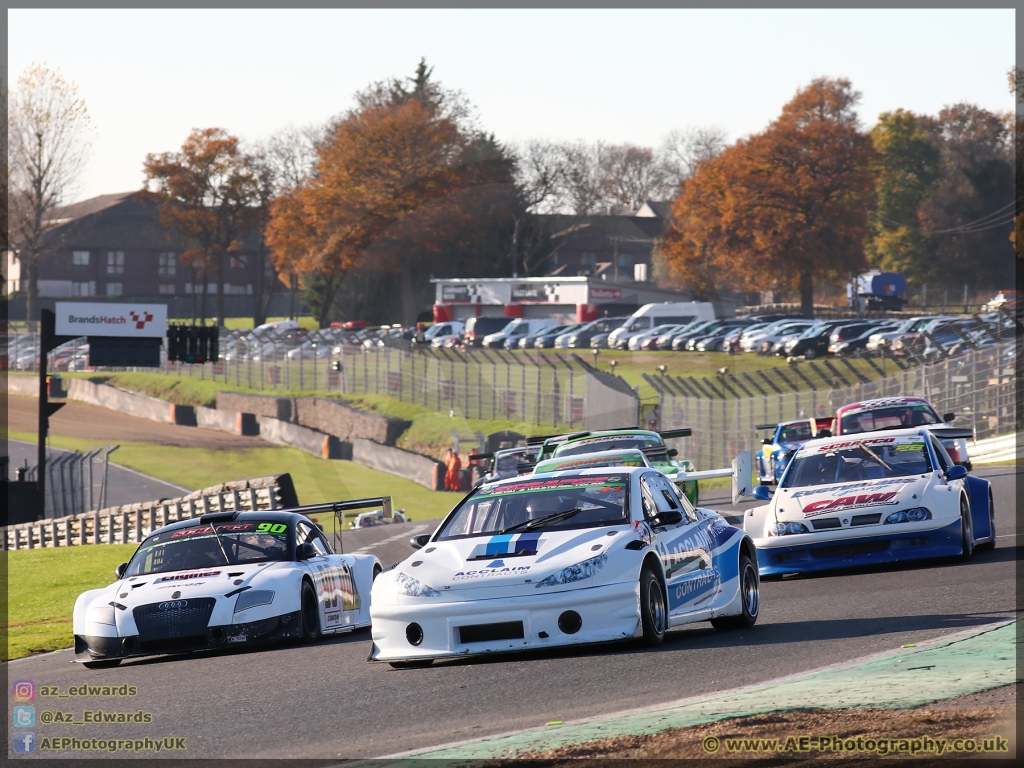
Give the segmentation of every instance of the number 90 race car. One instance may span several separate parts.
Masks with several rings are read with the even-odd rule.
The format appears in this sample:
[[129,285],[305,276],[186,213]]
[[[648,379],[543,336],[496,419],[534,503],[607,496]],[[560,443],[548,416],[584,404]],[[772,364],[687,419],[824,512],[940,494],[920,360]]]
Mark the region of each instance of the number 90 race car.
[[[433,533],[413,540],[422,550],[381,575],[374,584],[371,605],[373,647],[368,660],[389,662],[395,667],[429,665],[434,659],[636,638],[651,646],[661,642],[668,627],[710,620],[716,628],[749,627],[757,620],[759,605],[758,565],[752,540],[713,511],[693,507],[672,482],[657,468],[620,466],[557,471],[518,477],[483,485],[464,498]],[[750,480],[750,453],[737,476]]]
[[115,582],[108,587],[84,592],[76,601],[73,618],[76,659],[90,668],[116,666],[125,658],[209,649],[239,647],[288,638],[313,640],[324,634],[344,632],[370,624],[368,598],[373,580],[382,568],[376,557],[363,554],[335,554],[321,530],[305,513],[335,511],[336,532],[341,526],[340,511],[383,504],[390,513],[390,496],[277,511],[224,512],[176,522],[154,531],[140,545],[128,563],[117,566]]
[[774,492],[767,486],[756,486],[753,496],[771,503],[745,512],[743,529],[752,536],[757,547],[762,579],[796,573],[954,555],[970,557],[976,547],[993,548],[996,538],[993,497],[989,481],[968,475],[967,468],[955,464],[934,434],[924,427],[810,440],[798,449]]

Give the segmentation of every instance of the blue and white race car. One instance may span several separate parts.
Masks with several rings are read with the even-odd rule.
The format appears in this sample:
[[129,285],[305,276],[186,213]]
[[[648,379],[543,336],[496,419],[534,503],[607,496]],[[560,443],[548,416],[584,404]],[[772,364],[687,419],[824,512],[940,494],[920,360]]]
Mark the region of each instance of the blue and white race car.
[[[436,659],[636,638],[649,646],[660,643],[669,627],[708,620],[718,629],[753,626],[759,613],[758,563],[752,539],[711,510],[693,507],[676,485],[654,466],[621,466],[567,470],[522,476],[482,485],[461,501],[434,533],[413,544],[423,548],[379,577],[374,584],[371,603],[373,645],[369,660],[390,662],[395,667],[427,665]],[[750,463],[748,453],[743,468],[749,483]]]
[[756,486],[753,496],[770,503],[745,512],[744,529],[755,541],[762,578],[797,573],[944,556],[971,556],[976,547],[993,548],[996,538],[993,497],[989,481],[968,475],[968,469],[954,463],[939,440],[926,427],[817,439],[803,444],[793,456],[776,491],[766,486]]
[[757,465],[758,477],[762,483],[777,484],[790,459],[800,445],[817,436],[821,430],[829,430],[832,425],[832,417],[806,418],[774,424],[758,425],[757,430],[772,429],[772,437],[762,439],[763,448],[757,455]]
[[164,526],[145,538],[128,563],[118,565],[114,584],[80,594],[74,607],[73,624],[76,658],[87,667],[111,667],[127,658],[221,648],[238,648],[282,639],[315,640],[323,634],[346,632],[370,624],[368,598],[373,580],[383,569],[375,556],[363,554],[335,554],[319,526],[303,512],[330,511],[336,507],[336,531],[340,528],[340,510],[385,504],[385,515],[390,513],[390,496],[289,510],[214,513]]

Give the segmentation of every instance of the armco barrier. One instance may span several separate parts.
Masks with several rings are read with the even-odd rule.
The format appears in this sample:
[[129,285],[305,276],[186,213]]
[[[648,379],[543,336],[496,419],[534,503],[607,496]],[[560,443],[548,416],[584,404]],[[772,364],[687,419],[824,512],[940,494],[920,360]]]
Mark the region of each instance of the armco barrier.
[[[352,460],[378,470],[401,476],[413,481],[431,490],[441,490],[436,483],[435,466],[445,466],[432,458],[391,446],[387,446],[362,438],[355,438],[352,442]],[[442,471],[439,476],[445,476]]]
[[29,548],[118,543],[139,543],[154,530],[174,521],[193,518],[212,512],[232,510],[272,510],[299,506],[290,475],[286,474],[231,482],[210,487],[176,499],[137,503],[61,518],[8,526],[4,530],[2,544],[4,549],[13,550]]

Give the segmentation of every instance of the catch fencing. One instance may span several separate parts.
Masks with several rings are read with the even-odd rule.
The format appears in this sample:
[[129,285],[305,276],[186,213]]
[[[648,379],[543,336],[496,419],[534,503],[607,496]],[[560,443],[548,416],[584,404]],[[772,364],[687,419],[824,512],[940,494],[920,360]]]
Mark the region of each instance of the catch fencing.
[[[48,454],[46,464],[46,497],[44,507],[44,517],[48,519],[79,514],[106,506],[109,455],[118,449],[118,445],[105,445],[84,454],[78,451],[53,451]],[[32,482],[38,482],[38,464],[27,468],[25,479]]]
[[[680,455],[694,461],[698,469],[725,467],[740,451],[759,451],[761,438],[769,436],[766,431],[758,431],[757,426],[802,418],[831,416],[841,405],[882,397],[919,396],[929,400],[939,414],[956,413],[955,426],[973,430],[979,439],[1015,430],[1019,419],[1014,367],[1017,351],[1015,343],[1007,342],[973,350],[926,365],[904,367],[892,375],[845,385],[812,388],[793,386],[787,391],[770,391],[766,386],[755,396],[737,396],[742,381],[733,376],[721,376],[716,396],[695,394],[692,383],[673,376],[644,377],[658,391],[661,429],[690,427],[693,435],[679,440]],[[792,384],[802,379],[790,367],[788,378]]]

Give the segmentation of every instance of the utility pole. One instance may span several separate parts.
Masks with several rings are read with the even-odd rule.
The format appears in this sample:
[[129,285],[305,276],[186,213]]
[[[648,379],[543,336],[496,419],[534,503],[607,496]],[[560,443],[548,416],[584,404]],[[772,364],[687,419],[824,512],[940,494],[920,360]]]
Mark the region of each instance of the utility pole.
[[45,518],[46,452],[46,440],[48,432],[48,418],[63,407],[64,403],[48,403],[47,370],[47,354],[58,346],[75,338],[68,336],[55,336],[55,312],[42,308],[40,315],[39,399],[38,418],[37,473],[37,483],[39,519]]

